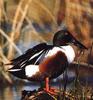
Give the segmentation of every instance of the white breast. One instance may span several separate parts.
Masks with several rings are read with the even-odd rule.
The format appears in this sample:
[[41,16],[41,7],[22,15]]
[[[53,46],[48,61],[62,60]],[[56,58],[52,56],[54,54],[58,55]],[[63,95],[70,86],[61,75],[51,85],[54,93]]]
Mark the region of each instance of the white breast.
[[55,55],[58,51],[60,51],[64,53],[65,53],[66,56],[69,63],[73,62],[73,61],[75,57],[75,53],[73,48],[69,45],[67,46],[61,46],[61,48],[59,47],[55,47],[48,52],[48,53],[45,57],[45,58],[51,56]]
[[67,59],[69,63],[73,62],[73,61],[75,57],[75,52],[73,48],[69,45],[67,46],[62,46],[62,50],[60,51],[64,52],[67,57]]

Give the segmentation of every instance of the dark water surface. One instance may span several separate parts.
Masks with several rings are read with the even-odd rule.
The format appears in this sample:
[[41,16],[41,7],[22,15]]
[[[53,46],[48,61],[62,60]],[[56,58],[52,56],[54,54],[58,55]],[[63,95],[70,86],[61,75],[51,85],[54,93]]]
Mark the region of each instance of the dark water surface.
[[30,84],[26,84],[22,85],[22,84],[17,85],[19,84],[15,85],[10,87],[11,86],[4,87],[0,87],[0,100],[20,100],[21,98],[21,94],[22,90],[32,90],[40,88],[39,87],[39,85]]
[[20,100],[21,92],[22,87],[16,86],[12,86],[14,87],[9,87],[1,88],[0,91],[0,100]]
[[[8,86],[6,87],[2,86],[4,87],[0,87],[0,100],[20,100],[21,98],[22,89],[23,90],[29,90],[27,91],[31,90],[29,91],[37,89],[36,90],[40,87],[40,84],[35,83],[31,83],[27,82],[23,84],[17,83],[17,84],[13,86]],[[61,82],[59,81],[55,82],[54,83],[53,81],[52,86],[55,87],[59,88],[60,84],[61,84],[61,86],[63,89],[63,85],[64,81],[61,81],[63,83],[59,83]],[[92,86],[90,87],[93,88],[93,77],[88,77],[88,86]],[[71,84],[73,83],[73,79],[70,79],[70,81],[68,81],[67,89],[68,89],[72,88]],[[85,80],[87,80],[83,78],[83,80],[81,77],[81,81],[83,81],[84,86],[86,82]]]
[[[40,87],[40,84],[36,84],[32,83],[33,84],[29,83],[25,83],[27,84],[23,84],[19,85],[21,84],[17,85],[19,84],[9,87],[10,86],[4,87],[1,88],[0,86],[0,100],[20,100],[21,98],[22,89],[23,90],[29,90],[27,91],[31,90],[29,91],[37,89],[36,90]],[[54,87],[59,87],[56,85],[51,85]]]

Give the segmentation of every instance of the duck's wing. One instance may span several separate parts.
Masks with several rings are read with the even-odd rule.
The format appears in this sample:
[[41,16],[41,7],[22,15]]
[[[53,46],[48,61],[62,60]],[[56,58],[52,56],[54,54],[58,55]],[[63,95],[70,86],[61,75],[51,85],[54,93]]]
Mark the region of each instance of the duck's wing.
[[45,44],[47,43],[41,43],[28,50],[22,55],[20,56],[15,59],[11,60],[11,63],[7,64],[9,65],[13,65],[13,67],[8,70],[14,70],[18,71],[22,69],[20,68],[24,68],[26,65],[31,64],[37,64],[39,60],[41,57],[42,56],[50,49],[53,47],[50,45]]

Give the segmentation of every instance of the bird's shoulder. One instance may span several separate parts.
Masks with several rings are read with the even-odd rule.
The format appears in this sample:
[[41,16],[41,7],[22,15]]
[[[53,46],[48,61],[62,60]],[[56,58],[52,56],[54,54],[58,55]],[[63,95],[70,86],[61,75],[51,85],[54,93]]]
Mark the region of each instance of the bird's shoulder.
[[23,54],[16,58],[11,60],[11,64],[14,65],[16,64],[17,65],[21,63],[27,61],[25,62],[30,61],[28,60],[36,57],[40,57],[38,56],[40,55],[53,47],[52,45],[49,45],[45,43],[41,43],[29,49]]

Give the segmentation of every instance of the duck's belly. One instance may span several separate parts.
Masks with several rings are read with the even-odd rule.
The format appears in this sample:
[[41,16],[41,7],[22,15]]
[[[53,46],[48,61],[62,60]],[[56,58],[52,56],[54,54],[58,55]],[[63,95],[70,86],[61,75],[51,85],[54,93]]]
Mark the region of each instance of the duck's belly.
[[[59,51],[60,52],[58,52],[54,55],[50,57],[46,57],[39,65],[35,65],[35,68],[34,66],[36,73],[32,75],[31,70],[30,72],[29,67],[28,69],[30,73],[30,75],[28,72],[28,76],[26,72],[26,76],[27,76],[29,80],[33,81],[36,80],[34,81],[39,81],[43,80],[47,77],[49,77],[51,80],[51,78],[55,78],[59,76],[61,73],[62,75],[62,71],[63,73],[66,68],[67,68],[68,62],[66,57],[65,54]],[[32,71],[33,73],[34,71],[35,70]]]

